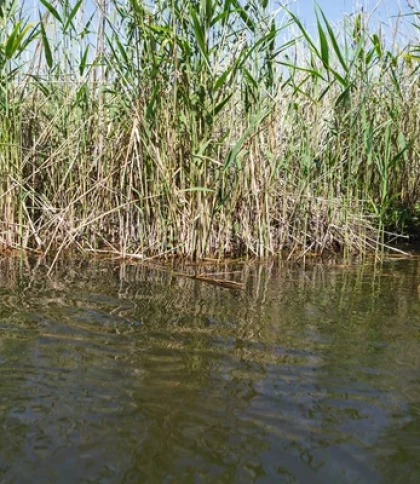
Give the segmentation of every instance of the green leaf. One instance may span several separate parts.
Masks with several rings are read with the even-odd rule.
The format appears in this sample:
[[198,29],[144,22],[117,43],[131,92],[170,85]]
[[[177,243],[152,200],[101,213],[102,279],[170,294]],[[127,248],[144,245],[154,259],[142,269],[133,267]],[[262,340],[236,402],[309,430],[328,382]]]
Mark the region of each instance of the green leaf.
[[250,134],[256,127],[260,125],[263,120],[270,114],[270,111],[266,111],[268,112],[262,113],[258,116],[254,116],[251,121],[250,125],[248,127],[234,146],[230,151],[227,156],[224,165],[223,169],[224,171],[228,169],[236,159],[245,141]]
[[335,70],[331,68],[328,71],[332,73],[334,77],[343,87],[347,88],[350,84],[349,80],[348,79],[343,77]]
[[83,76],[86,67],[88,54],[89,50],[89,45],[87,45],[84,53],[83,53],[79,67],[79,71],[81,76]]
[[22,22],[18,22],[14,27],[14,28],[11,33],[7,39],[5,47],[5,53],[7,58],[9,59],[13,56],[15,49],[15,40],[18,34],[21,23]]
[[63,22],[60,16],[57,11],[51,3],[47,2],[47,0],[40,0],[41,2],[50,13],[62,24],[63,24]]
[[43,21],[40,18],[40,21],[41,37],[44,49],[44,53],[47,64],[47,65],[51,70],[53,63],[53,61],[52,54],[49,42],[46,33]]
[[318,17],[318,13],[316,13],[318,34],[320,43],[320,47],[321,59],[324,66],[327,70],[329,67],[329,47],[327,39],[324,31]]
[[213,3],[212,5],[212,0],[205,0],[205,18],[206,26],[208,27],[211,25],[213,16],[214,8]]
[[248,83],[252,85],[254,89],[258,90],[259,85],[257,81],[252,75],[247,68],[243,68],[244,77],[245,77],[248,82]]
[[318,58],[321,58],[321,55],[318,50],[314,42],[305,28],[299,18],[290,11],[286,9],[285,8],[286,11],[292,19],[299,29],[311,48]]
[[83,1],[84,0],[79,0],[75,5],[71,11],[63,28],[63,31],[66,32],[70,24],[74,29],[73,20],[74,18],[77,13],[78,12]]
[[153,118],[154,110],[155,103],[159,93],[160,87],[158,83],[156,83],[150,100],[147,106],[146,111],[146,119],[149,120]]
[[227,96],[219,103],[215,106],[214,111],[214,115],[218,115],[219,113],[233,96],[233,93],[232,93]]
[[193,23],[193,27],[195,38],[200,49],[207,63],[208,63],[208,56],[207,47],[205,41],[205,33],[201,26],[195,9],[191,6],[190,10],[190,14],[192,18]]
[[320,12],[329,35],[333,49],[341,65],[347,73],[349,69],[339,46],[338,42],[333,30],[324,13],[322,9],[318,7],[318,9]]
[[381,59],[382,57],[382,47],[380,39],[378,35],[376,34],[375,33],[372,37],[372,42],[376,51],[378,58]]
[[33,24],[28,24],[22,28],[22,21],[18,21],[14,26],[12,31],[5,42],[4,51],[6,58],[11,59],[16,52],[22,52],[27,45],[32,40],[36,33],[36,28],[32,29],[31,34],[27,36],[28,31],[33,27]]
[[224,71],[221,75],[215,82],[213,86],[213,90],[216,92],[217,91],[224,85],[226,80],[228,76],[232,71],[232,66]]
[[246,26],[253,32],[255,32],[256,28],[255,24],[251,17],[249,16],[239,0],[231,0],[231,2],[235,8],[235,10],[239,15]]
[[117,32],[116,31],[114,35],[111,40],[107,34],[106,36],[108,45],[112,48],[114,56],[114,58],[117,58],[116,52],[114,48],[114,42],[117,47],[120,54],[124,62],[125,66],[129,66],[129,62],[126,50],[124,46],[120,40]]
[[309,73],[313,76],[321,79],[325,81],[327,80],[323,77],[323,76],[318,70],[301,67],[294,64],[283,62],[278,62],[278,64],[295,69],[300,71]]

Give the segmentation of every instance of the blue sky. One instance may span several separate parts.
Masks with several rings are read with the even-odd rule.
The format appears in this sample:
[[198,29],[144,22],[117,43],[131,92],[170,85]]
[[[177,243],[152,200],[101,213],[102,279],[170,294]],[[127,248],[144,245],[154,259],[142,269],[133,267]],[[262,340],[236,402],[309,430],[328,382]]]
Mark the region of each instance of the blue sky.
[[[360,10],[363,5],[364,11],[372,15],[372,18],[386,22],[389,17],[396,15],[401,11],[408,12],[406,0],[345,0],[318,0],[318,4],[332,23],[336,22],[343,18],[344,13],[350,14]],[[311,0],[294,0],[291,6],[291,10],[298,14],[308,27],[314,20],[314,2]]]
[[[316,0],[317,2],[332,23],[337,22],[342,19],[344,13],[351,14],[358,10],[363,6],[365,11],[372,13],[375,18],[385,20],[391,15],[397,15],[399,11],[403,10],[407,12],[407,0]],[[314,0],[270,0],[274,9],[280,5],[288,5],[291,10],[298,14],[308,27],[314,22]],[[35,7],[36,11],[41,5],[40,0],[21,0],[23,4],[31,8]],[[86,0],[87,10],[90,11],[91,0]],[[418,5],[419,0],[408,0]]]
[[[313,34],[315,34],[315,23],[314,6],[316,2],[319,5],[332,25],[337,26],[338,23],[343,20],[345,14],[349,15],[361,10],[362,6],[366,13],[370,16],[372,22],[370,25],[375,31],[379,22],[385,25],[395,24],[396,17],[400,12],[409,13],[408,2],[417,6],[417,10],[420,10],[420,0],[315,0],[283,0],[270,0],[273,10],[276,12],[280,5],[286,6],[300,17],[307,29]],[[40,0],[19,0],[26,6],[35,12],[42,6]],[[86,12],[90,13],[92,9],[93,0],[86,0],[82,4],[86,7]],[[389,32],[391,36],[392,29],[384,29],[383,32]],[[75,4],[77,0],[71,0],[71,4]],[[57,0],[50,0],[54,5]],[[146,0],[151,4],[154,0]],[[279,19],[284,17],[281,12]],[[240,0],[245,2],[248,0]]]
[[[408,6],[408,1],[415,6],[418,12],[420,9],[420,0],[317,0],[317,3],[321,8],[332,25],[339,30],[340,26],[340,21],[344,20],[345,15],[351,15],[362,10],[368,15],[370,31],[381,32],[384,36],[387,42],[396,43],[405,45],[408,39],[412,38],[413,33],[410,24],[410,18],[398,19],[399,14],[406,15],[412,13]],[[289,5],[289,9],[298,15],[311,35],[316,36],[314,8],[315,1],[311,0],[271,0],[284,5],[287,1]],[[413,32],[417,36],[418,32]],[[395,36],[396,31],[399,33]]]

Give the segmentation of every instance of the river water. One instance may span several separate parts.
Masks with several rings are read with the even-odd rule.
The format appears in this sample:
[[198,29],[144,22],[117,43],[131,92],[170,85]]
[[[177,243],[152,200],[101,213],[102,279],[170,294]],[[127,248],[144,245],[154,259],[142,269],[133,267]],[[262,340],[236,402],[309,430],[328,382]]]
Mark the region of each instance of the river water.
[[[41,262],[0,260],[0,483],[309,483],[420,483],[420,299],[416,288],[420,282],[420,260],[406,260],[386,260],[381,264],[267,264],[216,268],[232,273],[220,276],[244,283],[243,290],[220,287],[148,267],[111,262],[64,261],[49,274]],[[217,269],[211,266],[200,269],[208,273]]]

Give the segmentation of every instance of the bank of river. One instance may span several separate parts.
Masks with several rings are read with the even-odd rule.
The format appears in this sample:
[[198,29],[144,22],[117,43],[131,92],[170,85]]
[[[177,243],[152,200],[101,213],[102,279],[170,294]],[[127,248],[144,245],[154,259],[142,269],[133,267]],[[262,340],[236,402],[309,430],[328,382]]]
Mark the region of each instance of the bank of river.
[[62,263],[47,277],[47,268],[9,259],[0,262],[0,477],[1,483],[73,483],[206,482],[397,483],[420,482],[420,304],[417,288],[420,281],[420,263],[417,259],[385,261],[381,267],[369,265],[342,266],[329,264],[306,266],[265,264],[230,268],[229,279],[243,283],[243,289],[226,288],[140,266],[121,265],[110,261]]

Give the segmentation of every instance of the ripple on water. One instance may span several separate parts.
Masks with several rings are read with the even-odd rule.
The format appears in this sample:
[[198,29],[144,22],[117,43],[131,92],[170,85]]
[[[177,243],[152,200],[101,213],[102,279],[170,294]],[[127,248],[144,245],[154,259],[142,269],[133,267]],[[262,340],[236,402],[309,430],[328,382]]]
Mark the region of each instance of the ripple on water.
[[[9,286],[0,293],[0,410],[2,429],[0,437],[0,477],[5,482],[101,482],[105,483],[170,482],[370,482],[397,482],[396,468],[407,478],[420,477],[416,436],[420,426],[417,334],[401,323],[390,325],[388,301],[383,312],[366,297],[367,286],[357,293],[357,270],[345,276],[335,271],[327,278],[307,271],[302,283],[292,285],[278,275],[258,286],[248,280],[249,291],[235,292],[186,280],[151,280],[141,272],[122,285],[113,271],[99,277],[94,272],[72,283],[59,280],[50,291],[41,281],[23,293]],[[393,321],[418,321],[411,308],[412,302],[405,286]],[[380,283],[385,296],[397,292],[390,277]],[[331,312],[330,324],[324,317]]]

